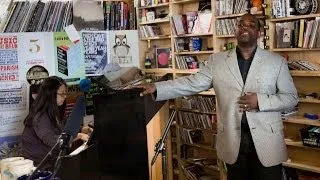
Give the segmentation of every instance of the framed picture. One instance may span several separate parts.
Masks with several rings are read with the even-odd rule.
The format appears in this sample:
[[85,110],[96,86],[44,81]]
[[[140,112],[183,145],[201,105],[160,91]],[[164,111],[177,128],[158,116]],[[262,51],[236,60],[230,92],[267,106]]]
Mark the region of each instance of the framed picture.
[[157,48],[156,51],[156,60],[158,68],[169,68],[169,61],[171,57],[171,48]]

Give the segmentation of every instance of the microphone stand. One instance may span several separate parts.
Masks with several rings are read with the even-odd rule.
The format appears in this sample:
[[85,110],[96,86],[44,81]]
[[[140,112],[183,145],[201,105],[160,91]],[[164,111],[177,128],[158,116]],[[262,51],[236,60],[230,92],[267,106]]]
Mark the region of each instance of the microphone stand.
[[173,110],[169,118],[169,120],[163,133],[162,136],[158,142],[156,143],[155,148],[155,154],[152,159],[151,163],[151,167],[153,166],[156,161],[157,158],[160,152],[162,155],[162,169],[163,179],[166,179],[166,166],[167,168],[166,162],[167,164],[166,157],[166,151],[165,144],[164,142],[169,131],[171,125],[175,116],[176,112],[176,110]]
[[37,167],[32,173],[30,176],[28,176],[27,180],[31,180],[33,179],[35,174],[40,168],[47,159],[48,157],[52,155],[53,150],[57,147],[60,142],[59,143],[59,138],[56,143],[46,155],[41,161]]
[[50,179],[50,180],[54,179],[59,170],[61,166],[61,158],[62,158],[66,155],[67,151],[69,148],[69,144],[71,137],[71,135],[66,133],[62,133],[59,139],[60,149],[60,151],[57,159],[55,163],[54,170],[54,171]]

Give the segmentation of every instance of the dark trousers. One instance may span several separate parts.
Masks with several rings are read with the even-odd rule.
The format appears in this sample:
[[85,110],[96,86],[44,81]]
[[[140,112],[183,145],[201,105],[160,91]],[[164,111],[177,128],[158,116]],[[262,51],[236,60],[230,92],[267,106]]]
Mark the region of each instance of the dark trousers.
[[263,166],[258,158],[254,145],[250,131],[242,130],[241,134],[241,138],[240,149],[239,154],[237,160],[234,164],[227,164],[228,176],[228,180],[281,180],[282,178],[282,165],[280,164],[275,166],[269,167],[265,167]]

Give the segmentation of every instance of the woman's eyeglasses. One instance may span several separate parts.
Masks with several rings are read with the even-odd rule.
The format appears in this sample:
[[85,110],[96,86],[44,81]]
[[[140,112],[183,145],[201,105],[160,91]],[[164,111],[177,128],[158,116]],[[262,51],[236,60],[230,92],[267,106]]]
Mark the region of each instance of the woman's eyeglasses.
[[56,94],[62,97],[67,97],[67,93],[58,93]]

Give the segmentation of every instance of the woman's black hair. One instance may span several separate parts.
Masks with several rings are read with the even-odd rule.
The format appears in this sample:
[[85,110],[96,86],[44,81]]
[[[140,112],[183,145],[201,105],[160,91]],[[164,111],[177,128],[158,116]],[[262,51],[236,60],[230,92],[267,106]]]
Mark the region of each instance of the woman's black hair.
[[[37,96],[34,102],[33,103],[29,113],[24,122],[25,127],[26,126],[32,126],[34,121],[34,118],[38,117],[44,114],[48,114],[47,115],[54,126],[58,126],[58,122],[60,124],[65,124],[65,113],[66,103],[65,101],[62,105],[58,107],[57,102],[57,92],[60,86],[64,85],[67,86],[65,81],[61,78],[56,76],[50,76],[43,81],[41,85]],[[39,120],[35,119],[37,123],[37,121]]]

